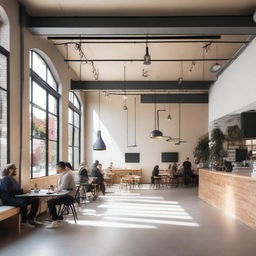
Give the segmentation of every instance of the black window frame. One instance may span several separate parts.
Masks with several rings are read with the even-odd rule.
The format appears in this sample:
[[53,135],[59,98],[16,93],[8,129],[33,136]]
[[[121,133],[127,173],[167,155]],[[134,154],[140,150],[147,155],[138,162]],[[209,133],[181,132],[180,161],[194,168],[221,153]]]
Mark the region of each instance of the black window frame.
[[[71,164],[73,167],[73,169],[75,165],[74,162],[74,149],[77,148],[78,148],[79,160],[78,158],[79,164],[81,160],[81,103],[79,99],[75,93],[71,91],[72,92],[68,92],[73,94],[73,101],[72,103],[69,99],[69,106],[68,111],[69,112],[70,109],[72,112],[72,122],[71,124],[68,119],[68,130],[70,125],[72,126],[72,146],[69,145],[69,137],[68,140],[68,155],[69,153],[69,148],[72,147],[72,157]],[[78,128],[79,132],[79,146],[77,147],[74,142],[75,140],[75,128]],[[76,112],[77,115],[78,113],[79,119],[79,127],[75,126],[74,117]],[[74,100],[74,98],[75,96],[77,100],[79,105],[79,108],[78,108],[73,104]],[[68,113],[68,117],[69,117],[69,113]],[[68,133],[69,135],[69,132]]]
[[0,44],[0,54],[1,54],[6,57],[7,67],[6,77],[7,81],[6,88],[7,89],[0,87],[0,90],[2,90],[6,92],[7,94],[7,131],[7,163],[11,162],[10,161],[10,124],[10,59],[10,52],[2,46]]
[[[53,116],[57,117],[57,137],[56,141],[57,145],[57,163],[59,160],[59,119],[60,119],[59,115],[60,113],[59,108],[60,94],[58,93],[59,87],[58,83],[53,75],[49,66],[42,56],[38,52],[31,50],[30,53],[30,101],[29,99],[30,105],[30,126],[31,124],[30,138],[31,164],[30,162],[31,169],[30,173],[31,179],[38,178],[38,177],[33,177],[33,138],[37,138],[33,136],[33,106],[40,110],[46,112],[46,134],[45,138],[46,148],[46,154],[45,158],[46,162],[45,171],[45,175],[40,177],[44,177],[49,176],[49,141],[54,141],[49,139],[49,115],[53,115]],[[46,66],[46,81],[47,79],[48,71],[50,72],[56,84],[56,90],[52,87],[32,69],[33,65],[33,55],[34,53],[38,55],[44,62]],[[33,82],[34,82],[43,89],[45,90],[46,94],[46,109],[44,109],[33,102]],[[49,111],[49,95],[55,97],[57,104],[56,108],[57,112],[55,115]]]

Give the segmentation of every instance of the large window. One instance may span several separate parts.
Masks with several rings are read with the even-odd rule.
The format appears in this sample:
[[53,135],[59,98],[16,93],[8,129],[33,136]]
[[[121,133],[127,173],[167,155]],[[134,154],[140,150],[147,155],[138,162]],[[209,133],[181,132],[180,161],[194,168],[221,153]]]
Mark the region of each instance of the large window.
[[6,165],[9,160],[8,147],[8,86],[9,62],[9,53],[6,49],[1,46],[0,47],[0,165],[1,167],[5,165]]
[[30,89],[30,102],[31,124],[31,178],[41,177],[44,176],[56,174],[56,163],[58,162],[59,148],[59,102],[58,85],[46,63],[40,55],[34,51],[30,51],[30,70],[31,74]]
[[72,165],[74,169],[78,169],[80,161],[80,136],[81,130],[80,132],[81,122],[81,106],[78,97],[72,92],[70,92],[69,95],[69,150],[68,155],[69,161]]

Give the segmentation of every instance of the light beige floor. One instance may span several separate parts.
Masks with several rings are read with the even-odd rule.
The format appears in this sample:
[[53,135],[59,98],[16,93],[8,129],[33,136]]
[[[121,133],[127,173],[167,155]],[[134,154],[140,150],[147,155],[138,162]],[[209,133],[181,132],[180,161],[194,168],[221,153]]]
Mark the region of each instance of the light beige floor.
[[125,192],[108,193],[105,197],[101,197],[97,202],[93,202],[79,209],[79,220],[77,225],[73,223],[71,216],[56,230],[48,230],[44,227],[25,232],[20,236],[6,239],[0,238],[0,255],[17,256],[78,256],[82,255],[107,256],[155,256],[166,255],[177,256],[256,256],[256,231],[231,218],[197,198],[197,188],[174,188],[167,190],[150,190],[144,187],[144,189]]

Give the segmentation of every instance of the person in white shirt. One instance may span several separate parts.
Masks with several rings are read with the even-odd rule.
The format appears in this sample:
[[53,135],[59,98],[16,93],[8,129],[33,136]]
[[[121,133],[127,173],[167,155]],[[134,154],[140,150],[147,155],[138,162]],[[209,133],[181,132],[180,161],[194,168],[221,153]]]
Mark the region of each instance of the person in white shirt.
[[76,199],[74,199],[76,191],[76,187],[73,175],[70,171],[66,169],[66,165],[65,162],[60,161],[62,162],[57,163],[56,168],[57,166],[57,173],[60,174],[58,182],[58,191],[67,190],[71,191],[67,195],[61,196],[48,200],[47,204],[48,204],[49,211],[52,217],[52,222],[51,224],[46,227],[48,228],[57,228],[59,227],[58,220],[63,219],[62,216],[58,216],[56,208],[56,205],[60,205],[68,203],[74,203]]

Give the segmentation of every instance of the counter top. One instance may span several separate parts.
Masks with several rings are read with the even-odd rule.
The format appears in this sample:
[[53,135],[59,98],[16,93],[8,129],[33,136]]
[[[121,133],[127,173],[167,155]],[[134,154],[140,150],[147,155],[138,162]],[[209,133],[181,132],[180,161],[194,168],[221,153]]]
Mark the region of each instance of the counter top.
[[222,175],[234,177],[248,179],[256,181],[256,178],[251,177],[251,171],[232,172],[228,172],[216,171],[209,169],[199,169],[200,173],[201,171],[205,172],[209,172],[214,173],[218,175]]

